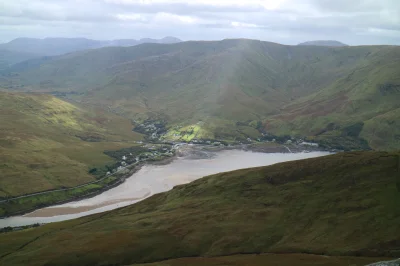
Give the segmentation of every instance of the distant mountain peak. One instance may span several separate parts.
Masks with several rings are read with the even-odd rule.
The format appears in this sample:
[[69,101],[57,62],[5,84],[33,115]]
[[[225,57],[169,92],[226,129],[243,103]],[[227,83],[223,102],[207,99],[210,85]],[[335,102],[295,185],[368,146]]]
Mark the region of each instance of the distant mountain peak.
[[84,38],[75,38],[49,37],[41,39],[37,38],[17,38],[7,43],[0,44],[0,49],[10,50],[16,52],[21,52],[39,55],[46,55],[50,56],[57,55],[83,50],[99,48],[110,46],[123,46],[121,47],[133,46],[144,43],[150,43],[171,44],[181,42],[181,40],[175,37],[168,36],[161,39],[144,38],[139,40],[133,39],[100,40],[95,40]]
[[165,43],[171,43],[182,42],[182,40],[178,38],[171,36],[167,36],[161,39],[161,41]]
[[175,37],[170,36],[166,36],[166,37],[160,39],[144,38],[140,39],[139,42],[140,43],[176,43],[181,42],[183,41]]
[[315,40],[313,41],[309,41],[297,44],[300,46],[326,46],[339,47],[348,46],[348,45],[338,41],[334,40]]

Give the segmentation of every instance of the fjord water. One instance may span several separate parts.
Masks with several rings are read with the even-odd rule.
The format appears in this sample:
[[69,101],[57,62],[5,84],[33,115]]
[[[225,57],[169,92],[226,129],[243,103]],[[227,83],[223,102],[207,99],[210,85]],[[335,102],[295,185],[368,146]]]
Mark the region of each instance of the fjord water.
[[330,154],[326,152],[292,153],[267,153],[253,152],[241,150],[226,150],[217,152],[206,152],[205,158],[194,158],[191,156],[179,157],[169,164],[163,165],[146,165],[120,185],[92,198],[90,198],[68,203],[40,209],[22,216],[15,216],[0,220],[0,228],[8,226],[19,226],[37,223],[46,223],[71,219],[105,211],[129,205],[142,200],[154,194],[170,190],[176,185],[187,183],[207,175],[244,168],[262,166],[287,161],[316,157]]

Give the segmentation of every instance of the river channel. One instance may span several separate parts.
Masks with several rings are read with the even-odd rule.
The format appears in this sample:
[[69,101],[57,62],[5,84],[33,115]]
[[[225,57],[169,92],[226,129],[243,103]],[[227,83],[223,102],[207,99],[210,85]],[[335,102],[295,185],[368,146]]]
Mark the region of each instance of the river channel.
[[328,152],[288,153],[264,153],[239,150],[224,150],[222,151],[195,153],[190,153],[176,159],[170,163],[165,165],[145,165],[130,177],[126,179],[124,183],[101,194],[90,198],[40,209],[22,216],[17,216],[0,219],[0,228],[8,226],[19,226],[37,223],[46,223],[67,220],[92,214],[106,211],[136,203],[154,194],[170,190],[176,185],[187,183],[207,175],[244,168],[254,167],[274,164],[281,162],[328,155]]

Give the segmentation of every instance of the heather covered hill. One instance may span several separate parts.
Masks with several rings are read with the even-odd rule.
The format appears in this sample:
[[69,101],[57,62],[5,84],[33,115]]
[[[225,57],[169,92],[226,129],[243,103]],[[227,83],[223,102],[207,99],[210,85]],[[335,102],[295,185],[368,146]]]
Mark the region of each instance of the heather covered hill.
[[[61,265],[127,265],[137,263],[154,262],[185,257],[214,257],[238,254],[281,253],[301,253],[327,255],[366,256],[378,258],[373,259],[351,258],[332,258],[333,265],[343,265],[346,261],[353,265],[361,265],[384,259],[378,257],[398,257],[400,253],[398,227],[400,216],[398,205],[400,195],[399,152],[350,152],[303,160],[287,162],[265,167],[245,169],[208,176],[185,185],[177,186],[168,192],[157,194],[139,203],[111,211],[68,221],[45,225],[38,228],[0,234],[0,263],[6,265]],[[249,265],[260,265],[260,259],[248,258]],[[165,262],[165,265],[183,265],[178,261]],[[290,256],[278,260],[289,265]],[[274,261],[272,256],[264,256],[265,262]],[[325,258],[309,259],[323,263]],[[241,258],[234,258],[238,263]]]

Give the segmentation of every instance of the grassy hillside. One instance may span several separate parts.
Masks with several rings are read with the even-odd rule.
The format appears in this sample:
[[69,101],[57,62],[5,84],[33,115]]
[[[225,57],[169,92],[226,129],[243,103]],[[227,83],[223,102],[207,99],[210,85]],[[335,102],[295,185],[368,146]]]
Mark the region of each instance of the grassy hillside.
[[[331,85],[285,106],[278,115],[267,119],[266,130],[281,134],[297,134],[309,136],[317,136],[316,140],[328,137],[344,137],[349,136],[367,139],[371,147],[377,149],[396,150],[400,149],[400,127],[399,123],[400,101],[400,51],[399,47],[387,47],[366,54],[360,60],[359,67],[351,70],[343,77],[339,78]],[[355,54],[350,51],[359,47],[343,48],[350,54]],[[350,128],[356,129],[349,133]]]
[[260,133],[251,125],[263,121],[268,132],[276,134],[297,134],[303,136],[318,136],[320,132],[332,131],[324,137],[341,136],[345,127],[364,122],[365,126],[356,139],[366,138],[370,146],[379,149],[399,148],[398,133],[373,132],[367,128],[375,128],[382,115],[390,122],[383,127],[395,130],[397,121],[392,122],[392,116],[400,106],[399,91],[400,47],[394,46],[329,47],[317,46],[287,46],[273,43],[241,39],[212,42],[186,42],[169,45],[149,44],[132,47],[114,47],[78,52],[27,65],[21,64],[4,72],[2,84],[10,89],[52,92],[82,102],[92,104],[140,121],[150,118],[166,121],[172,137],[177,131],[181,140],[188,128],[198,127],[196,137],[232,139],[256,138]]
[[[288,162],[265,167],[253,168],[218,174],[200,179],[186,185],[177,186],[171,191],[155,195],[139,203],[112,211],[17,232],[0,234],[0,263],[6,265],[68,265],[125,265],[185,257],[211,257],[236,254],[281,253],[309,253],[313,254],[394,257],[400,255],[398,227],[400,220],[400,211],[398,204],[400,197],[400,154],[383,152],[354,152],[337,154],[318,158]],[[253,265],[257,265],[257,260],[250,259]]]
[[14,196],[57,188],[73,186],[95,180],[94,176],[88,173],[91,168],[113,162],[112,158],[103,154],[103,150],[112,150],[134,145],[133,140],[142,138],[137,134],[132,132],[131,121],[95,108],[90,109],[69,103],[49,95],[0,92],[0,162],[0,197]]

